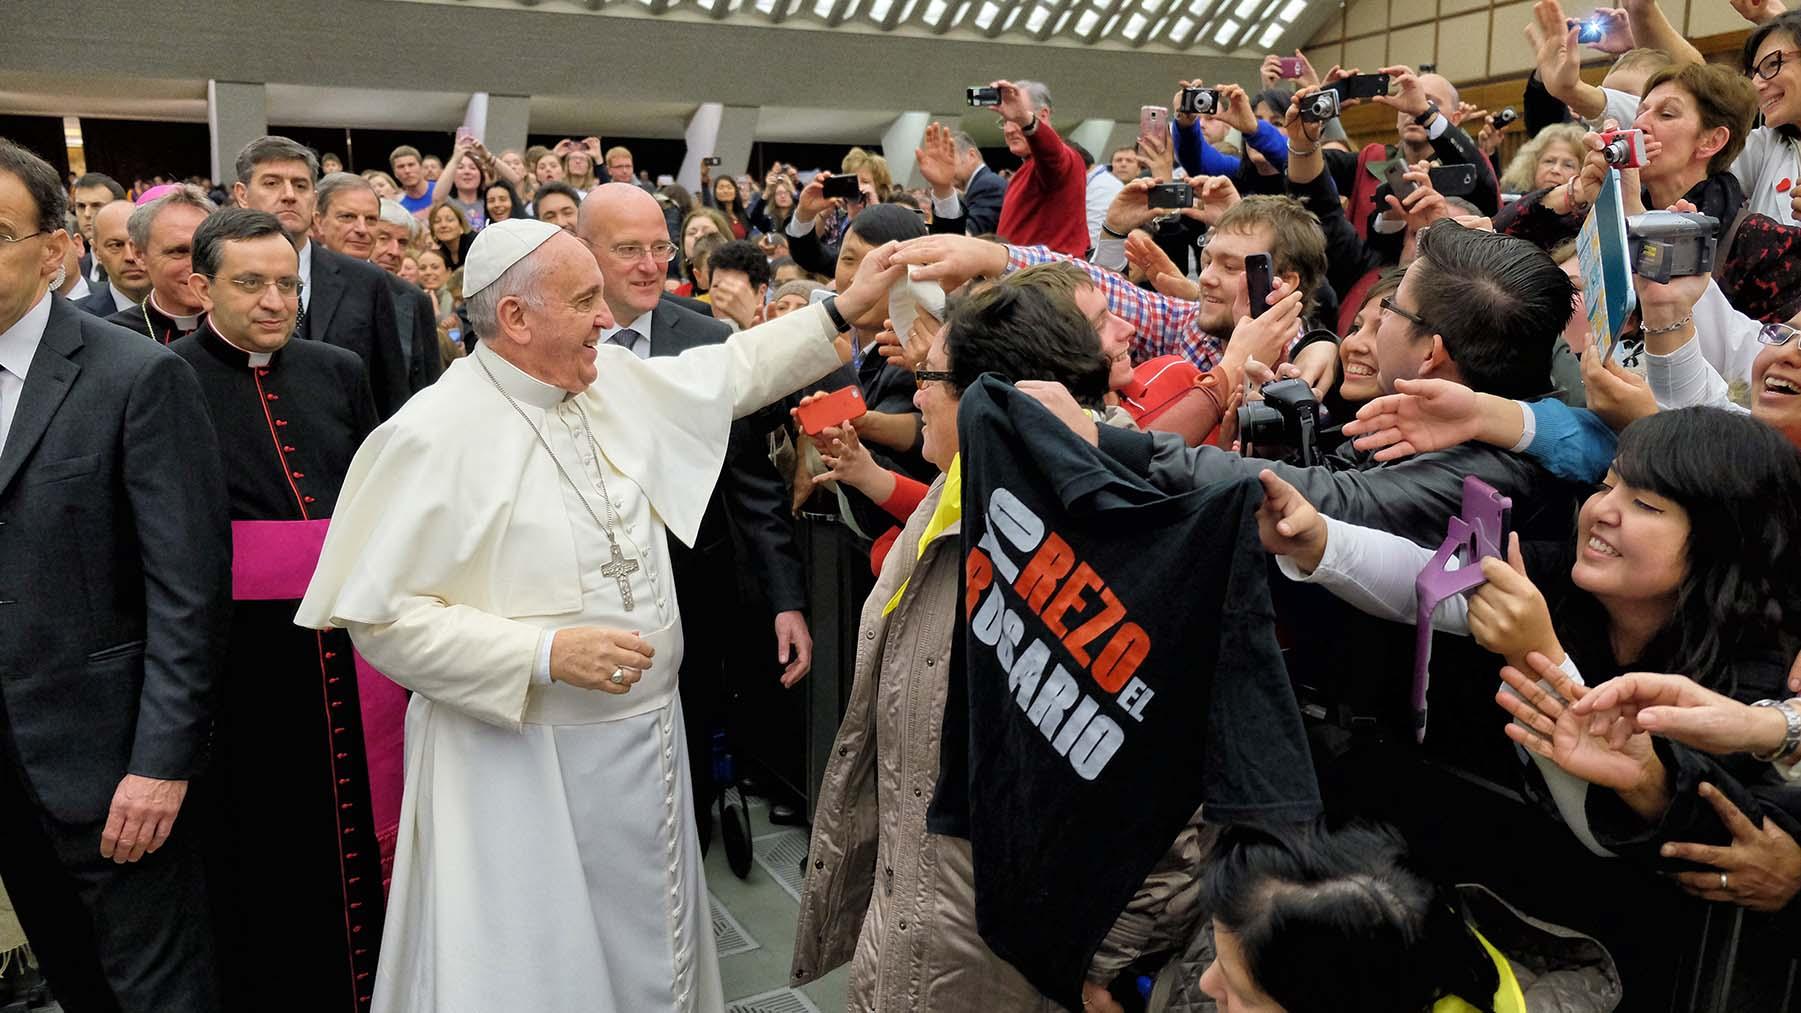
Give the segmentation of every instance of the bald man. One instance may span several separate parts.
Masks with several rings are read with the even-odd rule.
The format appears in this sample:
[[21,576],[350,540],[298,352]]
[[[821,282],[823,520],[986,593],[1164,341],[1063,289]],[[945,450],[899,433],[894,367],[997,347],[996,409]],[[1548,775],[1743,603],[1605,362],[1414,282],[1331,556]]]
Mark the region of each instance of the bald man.
[[135,207],[130,201],[119,200],[108,203],[95,214],[93,226],[95,241],[93,253],[105,269],[106,283],[76,303],[84,311],[104,318],[141,304],[151,290],[151,279],[138,253],[129,242],[128,221]]
[[[753,604],[773,616],[773,645],[760,621],[744,632],[761,649],[735,654],[740,658],[777,657],[782,667],[781,682],[790,687],[811,669],[812,643],[807,623],[804,576],[796,546],[786,486],[767,454],[767,434],[785,421],[781,402],[734,422],[724,465],[693,548],[671,543],[674,579],[682,610],[686,651],[679,683],[689,741],[704,742],[721,694],[726,645],[736,639],[719,629],[720,617],[741,615],[739,564],[734,554],[732,531],[746,551],[744,591],[766,598]],[[602,340],[628,348],[641,358],[675,355],[693,347],[722,342],[733,332],[728,325],[684,307],[662,290],[667,266],[675,252],[660,205],[654,197],[629,183],[608,182],[589,193],[580,207],[575,231],[590,247],[603,275],[603,294],[615,323],[602,331]],[[695,748],[689,755],[703,844],[708,839],[713,788],[709,751]]]

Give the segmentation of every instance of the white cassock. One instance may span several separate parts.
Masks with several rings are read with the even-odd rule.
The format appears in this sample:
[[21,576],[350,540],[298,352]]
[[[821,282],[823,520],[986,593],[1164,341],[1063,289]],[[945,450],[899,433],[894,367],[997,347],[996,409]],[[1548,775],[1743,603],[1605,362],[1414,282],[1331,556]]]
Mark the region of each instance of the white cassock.
[[[413,692],[406,723],[406,777],[398,847],[373,1003],[375,1013],[722,1011],[723,1006],[676,691],[682,644],[664,530],[691,544],[721,469],[730,422],[838,367],[829,316],[817,305],[679,356],[640,360],[622,347],[600,346],[597,383],[573,398],[520,372],[481,344],[370,436],[351,466],[317,570],[296,621],[305,627],[343,626],[371,664]],[[576,625],[640,631],[656,648],[653,667],[623,696],[541,682],[546,632]],[[626,611],[618,582],[600,571],[610,557],[601,477],[613,501],[619,546],[640,565],[629,577],[637,608]],[[565,480],[530,427],[537,427],[576,484]],[[530,418],[530,426],[497,390],[484,365]],[[581,423],[584,412],[604,457],[596,460]]]

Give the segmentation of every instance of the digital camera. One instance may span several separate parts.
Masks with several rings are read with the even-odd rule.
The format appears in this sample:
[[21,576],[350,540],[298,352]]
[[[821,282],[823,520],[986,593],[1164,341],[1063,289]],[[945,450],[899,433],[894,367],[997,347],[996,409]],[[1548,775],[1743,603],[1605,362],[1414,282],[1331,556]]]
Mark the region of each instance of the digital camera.
[[1218,113],[1221,102],[1220,90],[1206,88],[1184,88],[1181,92],[1177,111],[1184,114],[1199,115],[1212,115]]
[[1600,136],[1603,143],[1602,153],[1608,165],[1615,168],[1639,168],[1648,162],[1643,132],[1636,129],[1622,129],[1603,132]]
[[1242,405],[1237,412],[1240,442],[1245,454],[1250,455],[1254,447],[1284,448],[1292,453],[1294,463],[1306,468],[1319,464],[1318,433],[1321,422],[1320,402],[1304,379],[1292,378],[1268,383],[1261,388],[1263,400]]

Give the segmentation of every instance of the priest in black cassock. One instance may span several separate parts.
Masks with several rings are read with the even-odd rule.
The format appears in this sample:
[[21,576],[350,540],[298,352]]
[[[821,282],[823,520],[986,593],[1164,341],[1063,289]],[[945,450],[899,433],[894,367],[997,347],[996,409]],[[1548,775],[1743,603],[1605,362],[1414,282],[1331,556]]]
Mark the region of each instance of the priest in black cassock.
[[193,235],[191,287],[207,313],[197,332],[170,345],[196,372],[222,446],[233,531],[233,619],[229,660],[217,713],[215,761],[209,791],[209,889],[214,905],[227,1010],[364,1011],[369,1005],[384,916],[384,902],[352,648],[344,631],[312,631],[292,624],[352,456],[378,421],[364,366],[356,353],[322,342],[290,341],[300,306],[297,252],[275,216],[251,209],[227,209],[210,216]]

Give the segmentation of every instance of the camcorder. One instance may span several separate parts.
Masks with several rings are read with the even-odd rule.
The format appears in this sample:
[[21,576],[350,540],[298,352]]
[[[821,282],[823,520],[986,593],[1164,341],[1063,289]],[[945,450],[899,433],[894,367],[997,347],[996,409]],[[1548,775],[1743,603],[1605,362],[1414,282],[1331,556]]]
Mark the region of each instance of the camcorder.
[[986,86],[975,86],[966,88],[967,103],[970,107],[985,108],[995,107],[999,105],[1000,99],[998,88]]
[[1603,132],[1600,136],[1603,143],[1602,154],[1608,165],[1615,168],[1639,168],[1648,162],[1643,132],[1636,129],[1622,129]]
[[1261,388],[1263,401],[1244,404],[1237,411],[1239,435],[1244,454],[1250,457],[1255,447],[1285,449],[1293,462],[1305,468],[1319,464],[1318,433],[1321,421],[1320,403],[1304,379],[1292,378],[1268,383]]
[[1662,211],[1652,211],[1626,219],[1629,255],[1634,274],[1658,283],[1666,283],[1675,278],[1707,274],[1713,270],[1716,253],[1718,220],[1705,214]]
[[1194,190],[1189,182],[1172,182],[1153,186],[1147,193],[1147,207],[1155,209],[1175,209],[1188,208],[1194,206]]
[[1182,88],[1177,111],[1184,114],[1197,115],[1213,115],[1219,111],[1221,103],[1221,95],[1218,89],[1193,87],[1195,88]]

